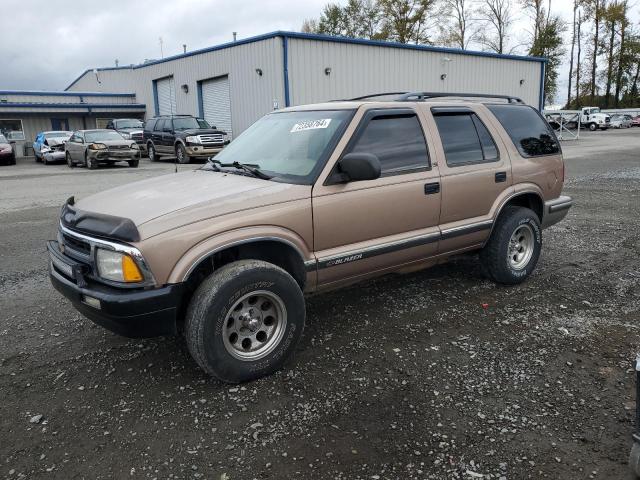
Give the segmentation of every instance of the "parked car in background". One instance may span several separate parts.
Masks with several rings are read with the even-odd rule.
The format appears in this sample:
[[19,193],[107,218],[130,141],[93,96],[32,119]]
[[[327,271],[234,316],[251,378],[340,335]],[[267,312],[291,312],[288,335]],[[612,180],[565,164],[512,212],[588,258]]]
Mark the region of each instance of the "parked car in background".
[[46,165],[58,161],[65,161],[65,144],[71,136],[73,132],[65,131],[47,131],[38,133],[33,144],[34,155],[37,162],[42,162]]
[[15,153],[13,150],[12,146],[9,142],[4,135],[0,134],[0,164],[9,165],[16,165],[16,160]]
[[610,125],[613,128],[630,128],[632,125],[632,117],[629,115],[617,114],[611,116]]
[[121,119],[114,119],[109,121],[106,128],[115,130],[123,136],[124,139],[136,141],[141,151],[146,153],[146,145],[143,139],[143,134],[144,124],[140,119],[126,118]]
[[640,125],[640,115],[638,115],[632,118],[632,126],[639,127]]
[[150,161],[155,161],[166,155],[176,156],[178,163],[189,163],[190,159],[207,158],[220,152],[229,142],[226,132],[219,130],[214,126],[209,125],[206,120],[186,115],[157,116],[146,122],[143,135]]
[[93,130],[79,130],[73,133],[66,145],[66,159],[68,166],[72,168],[79,164],[91,169],[96,169],[101,164],[115,163],[124,161],[128,163],[130,167],[139,167],[140,149],[135,141],[124,139],[118,132],[107,129],[95,129]]

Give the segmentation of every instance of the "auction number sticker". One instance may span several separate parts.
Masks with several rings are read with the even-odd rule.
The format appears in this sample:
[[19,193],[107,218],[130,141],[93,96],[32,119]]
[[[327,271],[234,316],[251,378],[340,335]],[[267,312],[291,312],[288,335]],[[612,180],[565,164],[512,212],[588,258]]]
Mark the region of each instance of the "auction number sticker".
[[320,119],[318,120],[313,120],[301,122],[297,123],[291,128],[290,133],[298,132],[307,130],[318,129],[324,129],[328,127],[332,119]]

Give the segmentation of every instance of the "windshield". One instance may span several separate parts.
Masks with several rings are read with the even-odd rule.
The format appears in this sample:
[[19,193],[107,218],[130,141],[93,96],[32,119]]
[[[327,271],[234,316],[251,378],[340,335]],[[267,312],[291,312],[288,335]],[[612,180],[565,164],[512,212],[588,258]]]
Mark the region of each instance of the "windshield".
[[122,136],[118,133],[114,131],[110,130],[102,130],[98,131],[87,131],[85,134],[85,138],[88,143],[104,141],[111,141],[124,140]]
[[210,128],[209,124],[205,121],[201,119],[197,119],[193,117],[175,117],[173,120],[173,126],[174,130],[200,129],[203,128]]
[[263,171],[272,176],[290,180],[296,183],[310,184],[315,176],[323,165],[324,156],[334,145],[352,114],[352,110],[338,110],[336,111],[302,111],[273,113],[266,116],[255,123],[218,154],[215,159],[223,163],[236,162],[255,165]]
[[4,135],[0,134],[0,143],[8,143],[7,139],[6,138]]
[[116,122],[116,128],[141,128],[143,127],[143,123],[139,120],[133,119],[127,119],[125,120],[119,120]]
[[69,138],[72,134],[71,132],[65,131],[57,131],[53,132],[49,132],[45,133],[45,138],[49,139],[50,138],[59,138],[64,137]]

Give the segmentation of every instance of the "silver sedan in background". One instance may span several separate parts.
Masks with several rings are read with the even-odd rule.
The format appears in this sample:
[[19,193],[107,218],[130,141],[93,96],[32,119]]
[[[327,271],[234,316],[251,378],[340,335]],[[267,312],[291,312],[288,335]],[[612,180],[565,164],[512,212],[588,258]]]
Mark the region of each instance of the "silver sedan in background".
[[96,169],[101,164],[111,164],[119,162],[127,162],[130,167],[139,167],[140,150],[135,141],[125,139],[117,131],[105,129],[96,129],[92,130],[76,130],[66,144],[66,158],[68,166],[72,168],[79,164],[91,169]]
[[611,116],[610,126],[613,128],[630,128],[633,124],[631,115],[622,114],[619,114]]

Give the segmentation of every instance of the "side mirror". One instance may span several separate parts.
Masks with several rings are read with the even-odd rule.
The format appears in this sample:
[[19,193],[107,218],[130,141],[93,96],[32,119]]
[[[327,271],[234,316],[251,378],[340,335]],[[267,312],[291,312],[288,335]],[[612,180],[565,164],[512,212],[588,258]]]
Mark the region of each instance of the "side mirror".
[[343,175],[342,181],[348,182],[353,181],[373,180],[379,178],[381,174],[381,167],[380,162],[376,155],[369,153],[349,153],[343,157],[338,163],[339,170]]

